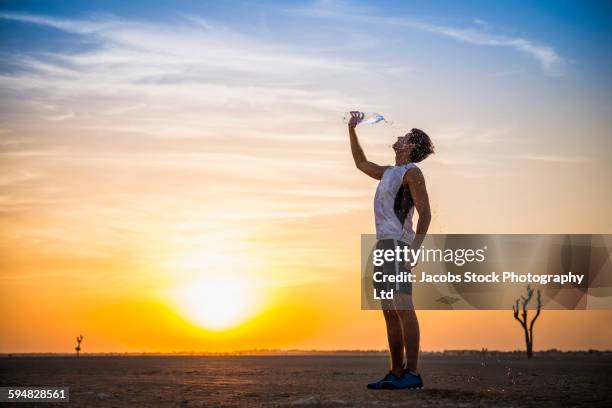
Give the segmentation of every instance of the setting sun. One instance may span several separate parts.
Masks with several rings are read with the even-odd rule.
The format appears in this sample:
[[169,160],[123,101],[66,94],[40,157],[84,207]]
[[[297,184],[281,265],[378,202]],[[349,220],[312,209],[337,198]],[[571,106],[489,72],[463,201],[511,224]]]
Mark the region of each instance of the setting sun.
[[[199,249],[180,253],[176,258],[170,260],[166,266],[178,276],[170,295],[172,307],[194,325],[211,330],[226,330],[234,327],[253,317],[260,308],[262,299],[257,296],[247,273],[247,264],[243,261],[232,255],[232,249],[208,242],[204,243],[198,241],[197,245],[192,243],[190,247],[207,247],[206,251]],[[249,271],[255,267],[251,263]]]
[[175,298],[178,307],[188,320],[197,325],[207,329],[222,330],[236,326],[253,316],[256,304],[253,290],[248,288],[239,278],[233,278],[224,276],[217,278],[211,278],[189,283],[185,286],[177,290]]

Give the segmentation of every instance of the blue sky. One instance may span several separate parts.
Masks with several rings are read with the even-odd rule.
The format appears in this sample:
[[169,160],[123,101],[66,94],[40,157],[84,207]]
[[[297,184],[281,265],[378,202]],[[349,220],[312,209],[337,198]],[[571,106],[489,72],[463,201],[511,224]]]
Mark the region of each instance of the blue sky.
[[[374,17],[389,16],[414,19],[432,24],[462,29],[471,28],[496,35],[504,35],[527,38],[551,46],[562,53],[571,53],[572,57],[588,56],[596,58],[610,39],[612,7],[607,1],[578,2],[574,1],[507,2],[467,1],[461,2],[443,1],[421,2],[341,2],[337,1],[289,2],[247,2],[167,1],[133,2],[110,1],[101,3],[94,1],[4,1],[1,6],[2,10],[61,17],[79,18],[101,16],[110,14],[128,19],[179,22],[181,14],[196,15],[223,22],[248,31],[273,27],[288,35],[307,32],[317,23],[316,18],[307,18],[307,14],[332,17],[350,26],[351,15],[358,14]],[[29,32],[27,27],[3,22],[2,30],[11,37]],[[367,31],[366,27],[350,27],[358,31]],[[20,46],[36,46],[30,43],[19,42]],[[13,37],[7,43],[18,43]],[[604,56],[609,58],[609,51]]]
[[[375,3],[332,1],[292,2],[248,2],[166,1],[134,2],[6,1],[0,7],[3,12],[94,21],[118,19],[135,22],[153,22],[179,27],[186,24],[185,16],[202,18],[212,23],[229,27],[243,34],[289,47],[317,52],[323,57],[334,55],[357,60],[366,60],[382,57],[390,64],[422,64],[424,69],[432,69],[431,65],[453,64],[453,70],[463,68],[473,74],[507,74],[520,72],[526,76],[539,67],[547,75],[567,76],[594,95],[605,99],[611,88],[606,66],[612,61],[609,43],[612,33],[612,7],[606,2],[541,1],[493,2],[479,1],[457,2],[379,2]],[[101,45],[95,41],[41,25],[26,24],[12,19],[3,19],[0,29],[3,39],[0,49],[6,55],[2,62],[5,70],[12,66],[10,53],[32,51],[75,50]]]

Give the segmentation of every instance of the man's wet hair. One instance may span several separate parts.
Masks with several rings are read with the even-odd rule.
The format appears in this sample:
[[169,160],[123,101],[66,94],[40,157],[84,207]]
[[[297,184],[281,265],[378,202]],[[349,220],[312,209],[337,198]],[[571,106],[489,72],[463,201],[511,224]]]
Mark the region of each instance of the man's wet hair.
[[409,143],[416,144],[415,148],[411,152],[410,160],[415,163],[421,162],[430,155],[434,153],[434,146],[429,136],[423,131],[414,127],[408,134],[409,136]]

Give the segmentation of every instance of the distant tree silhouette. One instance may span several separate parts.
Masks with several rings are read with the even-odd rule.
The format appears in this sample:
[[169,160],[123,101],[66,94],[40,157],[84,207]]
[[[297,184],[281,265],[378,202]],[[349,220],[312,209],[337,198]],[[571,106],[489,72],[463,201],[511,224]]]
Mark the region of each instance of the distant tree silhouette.
[[[539,317],[541,310],[541,293],[539,289],[537,291],[537,306],[536,304],[537,311],[534,317],[528,325],[528,313],[527,308],[534,294],[534,290],[528,284],[527,289],[527,295],[519,298],[513,306],[514,318],[519,321],[524,331],[526,346],[527,358],[533,358],[533,329],[535,321]],[[519,311],[522,314],[519,316]],[[519,302],[521,307],[519,309]]]
[[77,355],[77,359],[79,356],[79,355],[81,348],[81,342],[83,341],[84,337],[81,335],[80,335],[76,337],[77,344],[75,348]]

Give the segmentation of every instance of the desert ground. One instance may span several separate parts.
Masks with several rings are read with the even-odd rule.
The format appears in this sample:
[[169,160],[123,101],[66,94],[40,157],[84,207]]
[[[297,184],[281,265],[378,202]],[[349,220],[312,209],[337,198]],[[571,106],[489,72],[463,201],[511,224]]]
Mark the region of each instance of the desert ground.
[[517,353],[432,353],[422,355],[421,368],[425,382],[424,390],[374,391],[365,389],[366,383],[387,373],[387,356],[381,353],[337,354],[224,356],[82,356],[78,358],[71,356],[5,356],[0,358],[0,386],[70,386],[70,402],[62,404],[45,403],[41,406],[116,407],[246,407],[256,406],[277,407],[307,406],[318,407],[407,407],[486,406],[505,407],[612,406],[612,353],[538,353],[531,361]]

